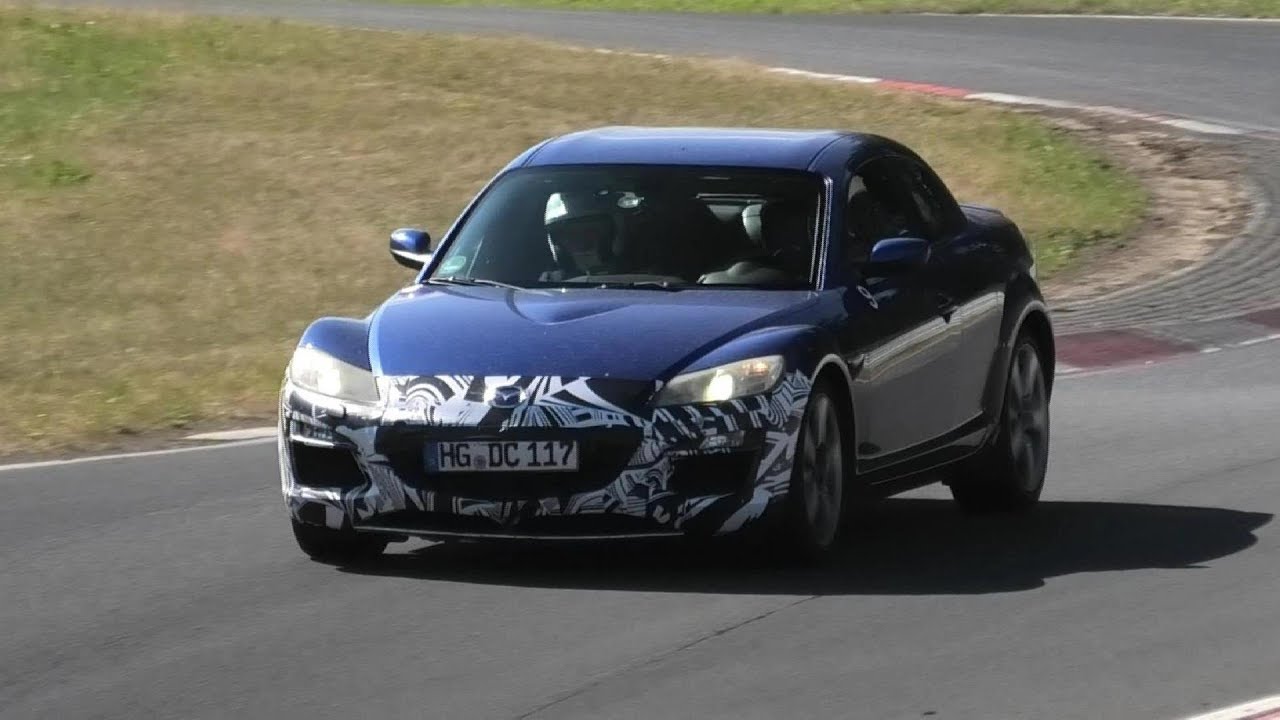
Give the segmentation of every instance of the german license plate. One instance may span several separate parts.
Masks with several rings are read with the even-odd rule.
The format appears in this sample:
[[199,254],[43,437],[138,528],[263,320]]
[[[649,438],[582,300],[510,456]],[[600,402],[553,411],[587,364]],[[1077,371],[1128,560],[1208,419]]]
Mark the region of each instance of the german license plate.
[[537,441],[468,441],[428,443],[425,450],[427,471],[445,473],[482,472],[517,472],[576,471],[579,467],[578,444],[572,441],[541,440]]

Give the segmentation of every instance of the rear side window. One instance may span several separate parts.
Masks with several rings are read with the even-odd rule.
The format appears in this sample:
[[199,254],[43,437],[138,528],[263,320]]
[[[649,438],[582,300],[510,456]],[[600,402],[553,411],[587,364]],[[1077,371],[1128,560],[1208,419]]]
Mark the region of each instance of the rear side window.
[[951,234],[957,230],[960,212],[949,192],[932,171],[914,160],[904,159],[896,159],[903,167],[903,171],[912,187],[912,194],[918,205],[935,238],[941,238]]
[[846,199],[846,256],[850,262],[863,261],[876,241],[896,237],[917,237],[935,242],[955,232],[960,211],[945,188],[932,172],[912,159],[895,156],[885,156],[865,162],[851,174]]
[[845,216],[846,235],[845,242],[845,256],[848,263],[857,263],[865,260],[874,244],[883,239],[898,237],[918,237],[929,239],[933,236],[931,224],[922,211],[911,184],[892,158],[878,158],[862,164],[850,176],[846,195]]

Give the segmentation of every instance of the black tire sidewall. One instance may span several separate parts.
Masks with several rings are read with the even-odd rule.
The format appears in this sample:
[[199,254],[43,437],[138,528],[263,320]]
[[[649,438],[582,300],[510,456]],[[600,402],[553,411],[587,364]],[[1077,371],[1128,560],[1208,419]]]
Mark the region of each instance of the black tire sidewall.
[[787,549],[806,559],[815,559],[825,555],[840,542],[844,534],[844,527],[850,503],[850,486],[847,467],[844,472],[845,479],[841,491],[841,508],[836,530],[830,542],[825,544],[818,543],[805,508],[805,485],[801,477],[801,455],[805,438],[810,430],[813,409],[818,398],[824,398],[833,405],[841,439],[842,466],[848,457],[847,427],[834,397],[823,384],[814,385],[807,402],[805,411],[796,440],[782,532]]
[[374,557],[382,553],[389,542],[376,536],[362,535],[348,529],[336,529],[303,523],[291,519],[293,533],[297,544],[303,553],[316,560],[329,561],[349,561]]

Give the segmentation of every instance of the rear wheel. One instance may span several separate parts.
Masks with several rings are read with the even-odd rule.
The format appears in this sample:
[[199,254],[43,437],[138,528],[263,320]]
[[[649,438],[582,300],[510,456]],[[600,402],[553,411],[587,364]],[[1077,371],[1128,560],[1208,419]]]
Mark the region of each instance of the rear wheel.
[[811,394],[798,438],[792,472],[784,533],[789,546],[803,558],[812,558],[822,555],[834,545],[840,533],[846,501],[844,454],[844,428],[837,405],[829,393],[819,385]]
[[1049,405],[1047,385],[1039,348],[1029,336],[1020,335],[1011,360],[997,436],[991,445],[961,467],[950,485],[953,497],[963,509],[979,512],[1028,510],[1038,502],[1044,485],[1049,449]]
[[382,554],[390,540],[378,536],[361,534],[349,529],[335,529],[302,523],[292,519],[292,530],[299,548],[307,555],[317,561],[333,563],[353,562],[370,559]]

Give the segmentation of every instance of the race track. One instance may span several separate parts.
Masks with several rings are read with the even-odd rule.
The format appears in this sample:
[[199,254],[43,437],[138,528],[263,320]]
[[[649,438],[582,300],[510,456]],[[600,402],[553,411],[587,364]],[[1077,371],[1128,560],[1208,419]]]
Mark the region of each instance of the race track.
[[[259,444],[64,465],[0,469],[0,628],[0,718],[166,717],[687,718],[1178,718],[1280,691],[1280,343],[1265,343],[1141,367],[1060,378],[1054,399],[1053,446],[1045,505],[1034,518],[1020,520],[961,517],[937,489],[885,502],[831,568],[786,570],[731,553],[636,546],[580,551],[402,545],[373,569],[341,569],[310,563],[294,548],[279,495],[274,444]],[[368,7],[282,2],[255,8],[228,3],[186,4],[215,12],[263,12],[352,24],[458,30],[521,30],[592,44],[738,55],[815,70],[871,74],[1180,114],[1255,129],[1280,131],[1280,24],[924,17],[871,19],[689,18]],[[1248,138],[1261,152],[1275,152],[1268,139]]]

